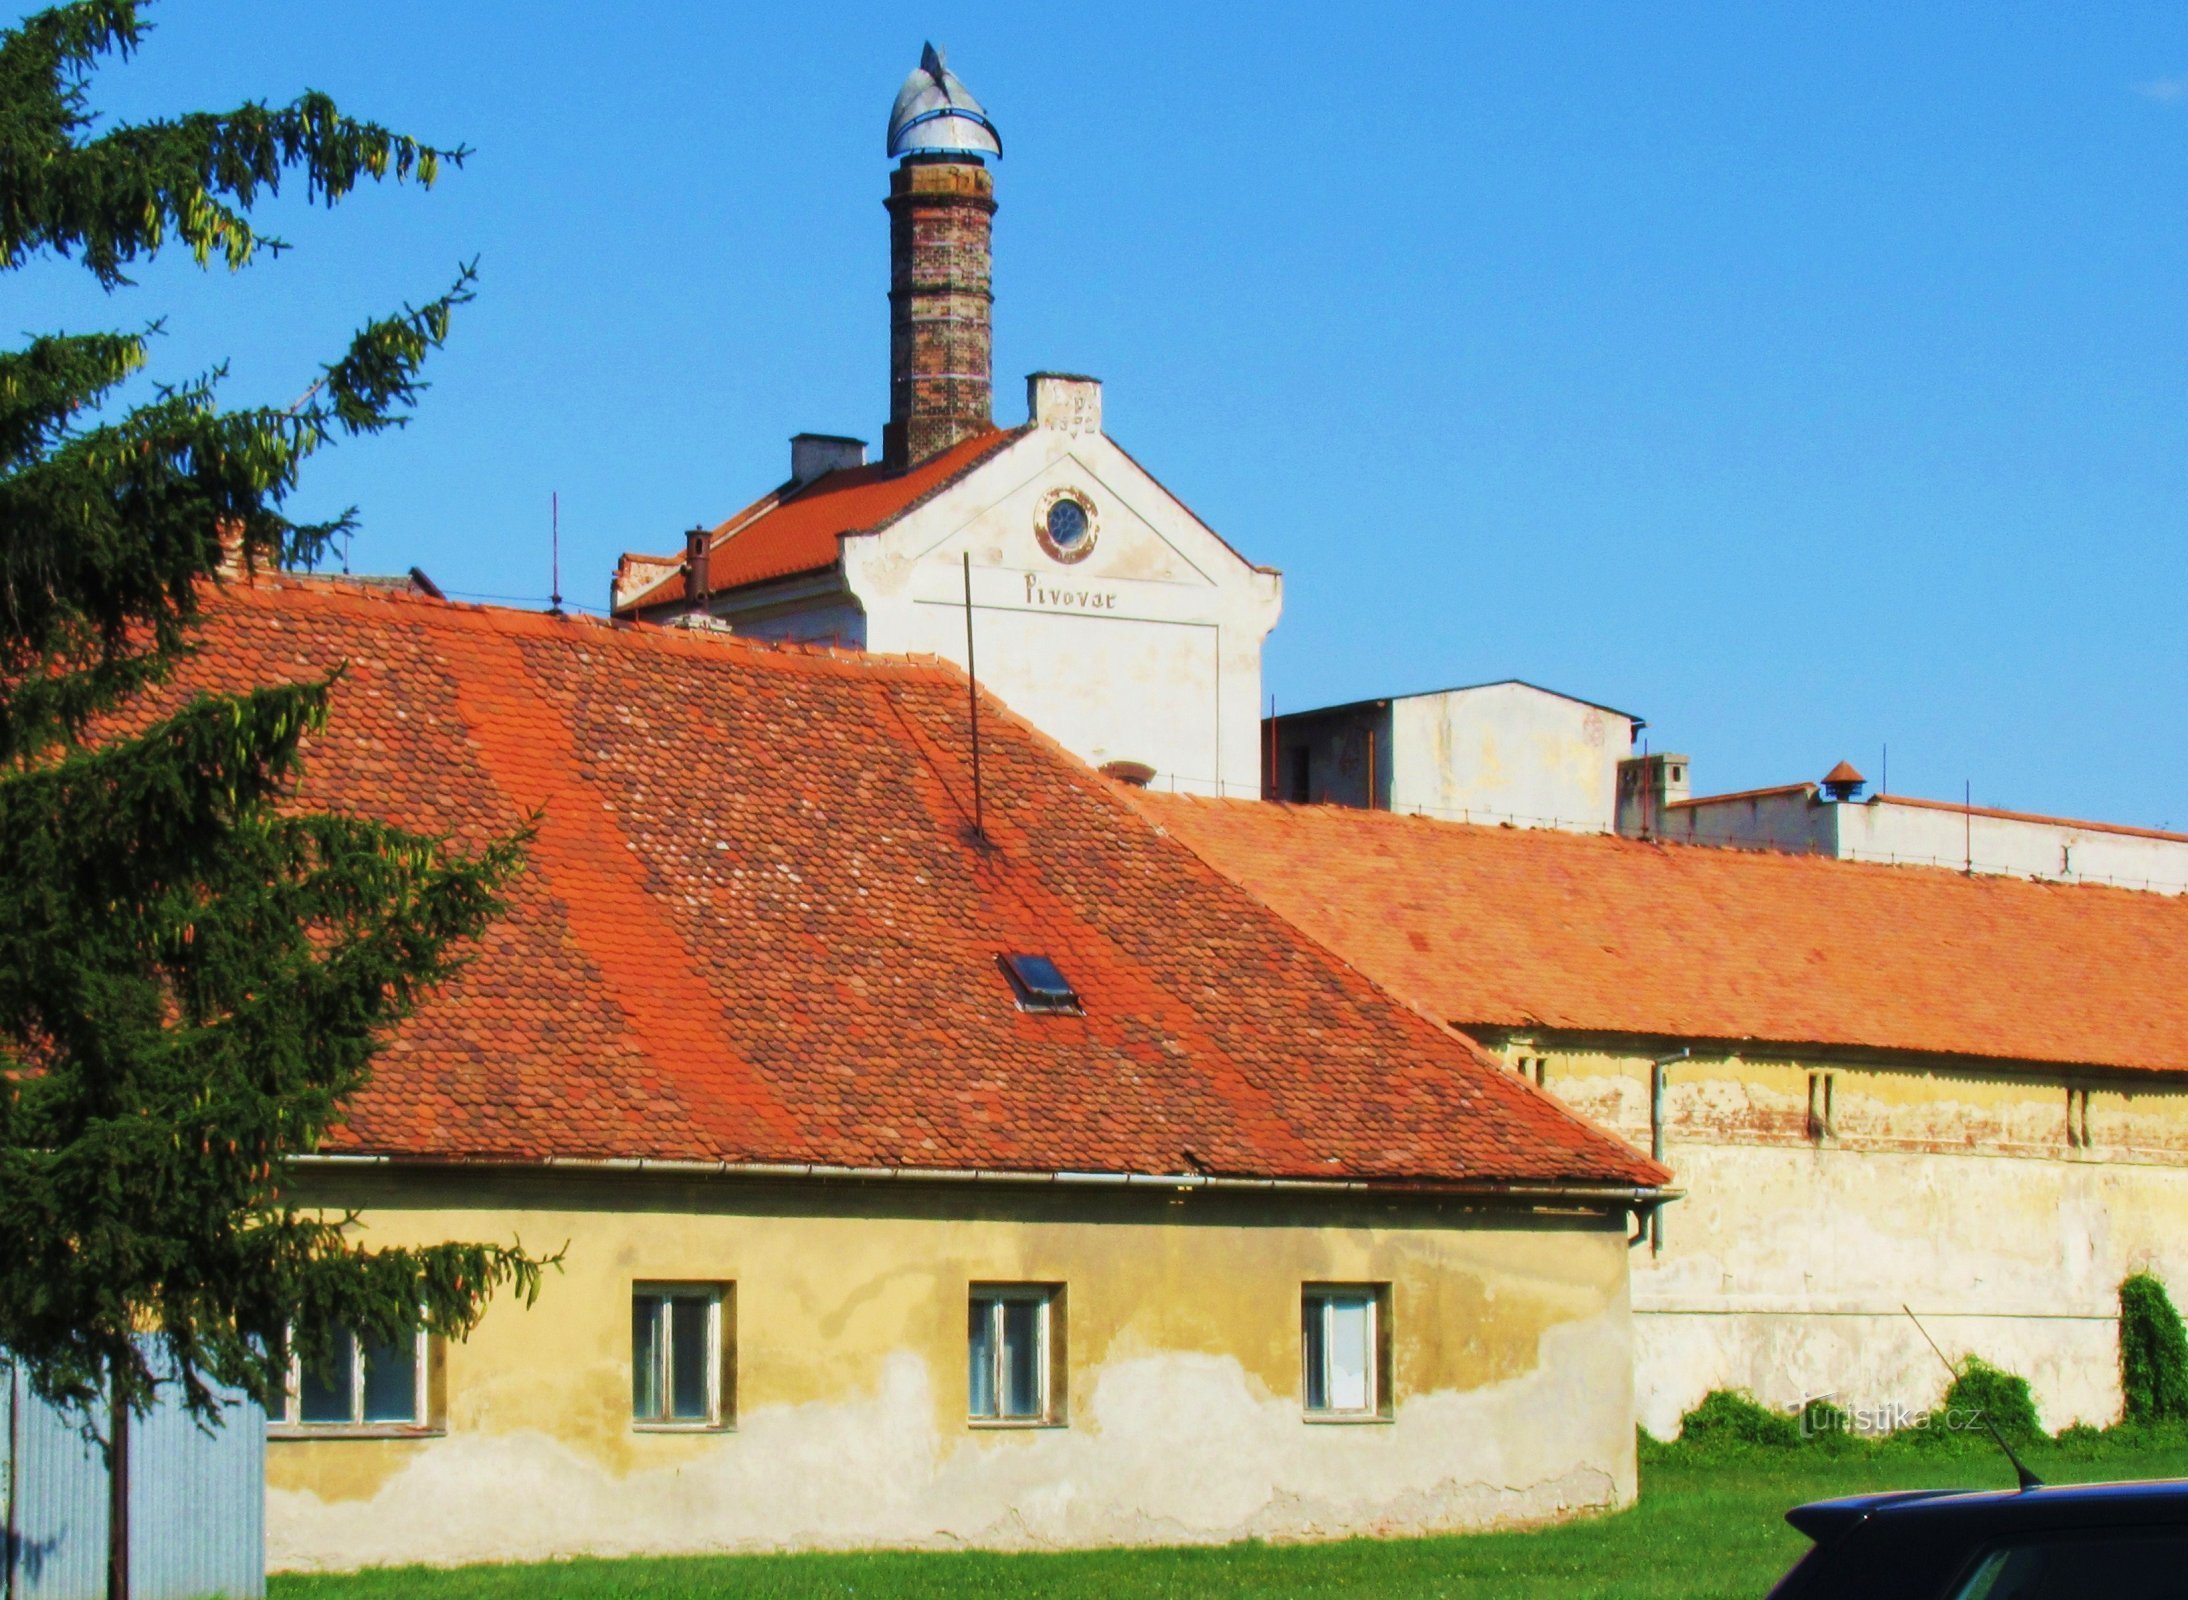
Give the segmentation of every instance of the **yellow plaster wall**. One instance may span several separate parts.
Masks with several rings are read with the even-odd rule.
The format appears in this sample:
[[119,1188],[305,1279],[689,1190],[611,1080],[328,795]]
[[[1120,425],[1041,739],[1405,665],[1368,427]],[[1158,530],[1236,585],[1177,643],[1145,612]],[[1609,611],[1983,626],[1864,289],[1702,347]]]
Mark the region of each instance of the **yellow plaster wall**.
[[[373,1242],[521,1236],[532,1247],[570,1246],[533,1310],[496,1305],[469,1343],[446,1351],[446,1436],[405,1440],[275,1439],[269,1449],[269,1554],[278,1569],[616,1553],[882,1544],[1023,1546],[1334,1535],[1535,1520],[1632,1498],[1632,1338],[1623,1225],[1618,1218],[1532,1215],[1421,1202],[1371,1209],[1219,1195],[1031,1194],[870,1188],[412,1178],[349,1180],[325,1202],[362,1205]],[[646,1434],[629,1423],[629,1298],[633,1283],[664,1278],[735,1283],[735,1429],[713,1434]],[[966,1423],[966,1294],[986,1280],[1064,1283],[1067,1419],[1060,1428],[978,1429]],[[1395,1412],[1388,1423],[1310,1424],[1300,1414],[1299,1290],[1308,1281],[1390,1283]]]
[[[2030,1379],[2047,1427],[2118,1416],[2116,1289],[2122,1276],[2145,1267],[2188,1290],[2188,1090],[2161,1079],[1971,1063],[1904,1062],[1699,1052],[1668,1066],[1665,1155],[1687,1197],[1665,1210],[1662,1255],[1634,1255],[1638,1417],[1653,1433],[1676,1433],[1679,1417],[1713,1387],[1744,1388],[1774,1406],[1828,1393],[1844,1406],[1925,1408],[1939,1397],[1946,1375],[1901,1308],[1909,1304],[1954,1357],[1971,1351]],[[1649,1056],[1587,1041],[1524,1035],[1499,1042],[1511,1063],[1543,1061],[1546,1090],[1646,1148],[1650,1137]],[[1809,1128],[1810,1073],[1831,1074],[1831,1127],[1818,1138]],[[2067,1087],[2088,1090],[2090,1143],[2069,1140]]]

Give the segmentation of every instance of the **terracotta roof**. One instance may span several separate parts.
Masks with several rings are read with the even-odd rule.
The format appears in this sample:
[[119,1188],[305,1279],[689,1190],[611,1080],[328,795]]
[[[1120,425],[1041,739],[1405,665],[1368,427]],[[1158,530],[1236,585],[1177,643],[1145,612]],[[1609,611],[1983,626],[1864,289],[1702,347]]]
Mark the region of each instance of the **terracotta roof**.
[[1867,780],[1848,760],[1841,759],[1821,780],[1824,784],[1865,784]]
[[[216,599],[202,648],[175,689],[312,677],[343,661],[328,732],[309,746],[304,797],[479,841],[544,814],[510,910],[459,975],[401,1029],[348,1117],[347,1146],[401,1157],[507,1159],[627,1157],[957,1170],[1086,1171],[1414,1181],[1660,1181],[1662,1172],[1339,962],[1145,822],[1117,790],[992,701],[981,712],[988,850],[970,843],[966,684],[956,668],[931,660],[769,646],[708,632],[547,617],[284,578]],[[1051,955],[1085,999],[1084,1017],[1018,1011],[996,958],[1012,951]]]
[[1487,827],[1335,807],[1204,800],[1148,793],[1135,803],[1208,861],[1380,983],[1460,1027],[1527,1027],[1714,1040],[1748,1040],[2188,1072],[2188,899],[2126,890],[1572,833]]
[[[827,473],[801,488],[775,491],[716,527],[709,536],[708,588],[714,592],[830,567],[839,559],[839,538],[884,526],[966,473],[1024,430],[991,430],[975,435],[903,472],[878,463]],[[619,615],[682,602],[689,598],[681,556],[626,555],[625,571],[669,567],[667,578],[616,606]]]

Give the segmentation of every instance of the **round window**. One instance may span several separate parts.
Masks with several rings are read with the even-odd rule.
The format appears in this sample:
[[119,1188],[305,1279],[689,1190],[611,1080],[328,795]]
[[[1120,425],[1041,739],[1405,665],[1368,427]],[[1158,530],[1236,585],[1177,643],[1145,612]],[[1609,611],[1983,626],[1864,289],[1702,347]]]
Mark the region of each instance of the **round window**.
[[1057,501],[1048,511],[1046,525],[1050,540],[1063,550],[1073,548],[1085,538],[1088,530],[1088,522],[1084,506],[1075,499],[1065,498]]
[[1046,498],[1038,517],[1035,530],[1040,543],[1048,555],[1061,562],[1074,563],[1091,553],[1096,529],[1092,506],[1085,496],[1074,490],[1056,490]]

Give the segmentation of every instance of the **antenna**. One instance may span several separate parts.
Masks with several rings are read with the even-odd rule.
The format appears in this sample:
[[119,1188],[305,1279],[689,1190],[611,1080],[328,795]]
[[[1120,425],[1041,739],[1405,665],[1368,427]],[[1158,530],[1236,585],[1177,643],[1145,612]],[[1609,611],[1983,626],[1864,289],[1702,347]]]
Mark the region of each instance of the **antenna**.
[[[1978,1417],[2013,1467],[2017,1478],[2018,1488],[2023,1491],[2045,1487],[2043,1481],[2028,1468],[1987,1415],[1978,1408]],[[1959,1377],[1959,1373],[1909,1307],[1903,1303],[1902,1309],[1954,1379]]]
[[559,491],[551,491],[551,577],[550,614],[559,617],[563,616],[563,597],[560,591],[559,574]]
[[1972,877],[1972,780],[1964,780],[1964,874]]
[[968,699],[970,710],[971,756],[974,808],[973,834],[976,841],[985,845],[982,783],[980,759],[978,691],[974,647],[973,609],[970,576],[969,552],[962,555],[967,644]]
[[1881,763],[1882,769],[1879,788],[1879,795],[1889,794],[1889,770],[1888,759],[1889,749],[1887,741],[1881,748]]

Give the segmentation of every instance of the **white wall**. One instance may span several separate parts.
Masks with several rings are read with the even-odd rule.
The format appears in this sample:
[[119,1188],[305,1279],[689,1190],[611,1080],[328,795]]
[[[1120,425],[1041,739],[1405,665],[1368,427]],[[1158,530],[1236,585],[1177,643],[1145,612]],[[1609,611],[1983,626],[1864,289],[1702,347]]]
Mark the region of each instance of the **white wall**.
[[1389,807],[1457,820],[1501,821],[1582,831],[1612,831],[1615,822],[1618,762],[1630,753],[1632,723],[1625,716],[1516,681],[1394,699]]
[[[1662,1437],[1712,1388],[1743,1389],[1780,1410],[1826,1393],[1842,1406],[1929,1408],[1949,1380],[1902,1307],[1911,1306],[1953,1359],[1970,1352],[2029,1379],[2045,1427],[2116,1421],[2120,1407],[2116,1320],[2118,1283],[2131,1272],[2151,1269],[2188,1300],[2188,1087],[2168,1075],[1977,1067],[1851,1065],[1826,1058],[1705,1056],[1699,1051],[1669,1067],[1664,1155],[1686,1197],[1664,1208],[1662,1254],[1638,1247],[1633,1256],[1638,1421]],[[1548,1038],[1504,1041],[1507,1060],[1547,1056],[1546,1091],[1644,1148],[1650,1141],[1649,1052],[1611,1053]],[[2087,1086],[2089,1146],[2069,1139],[2066,1085]],[[1810,1080],[1820,1073],[1832,1084],[1829,1131],[1809,1133]]]
[[1808,785],[1749,794],[1704,798],[1665,806],[1654,830],[1659,838],[1681,842],[1829,855],[1837,854],[1836,807],[1819,802]]
[[[1157,786],[1204,794],[1260,794],[1261,647],[1281,608],[1280,576],[1248,565],[1099,432],[1098,386],[1086,381],[1056,399],[1048,424],[1035,428],[956,484],[878,533],[844,541],[845,576],[866,618],[865,645],[877,651],[929,652],[962,664],[966,661],[964,557],[971,556],[977,674],[984,686],[1090,764],[1129,759],[1155,767]],[[1054,491],[1079,494],[1096,512],[1094,549],[1078,562],[1063,563],[1044,551],[1035,529]],[[1069,403],[1085,388],[1097,391],[1093,409]]]
[[1665,838],[1702,844],[1785,850],[1875,862],[1972,867],[1975,872],[2060,881],[2095,882],[2174,893],[2188,891],[2188,838],[2033,816],[1999,815],[1884,796],[1834,804],[1805,785],[1786,789],[1700,799],[1667,808],[1658,832]]
[[1958,865],[1972,857],[1975,871],[2070,881],[2092,881],[2178,893],[2188,889],[2188,840],[2106,830],[2064,820],[1990,816],[1907,804],[1889,796],[1878,800],[1835,806],[1838,854],[1851,859],[1916,861]]

